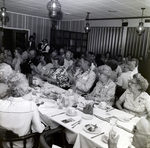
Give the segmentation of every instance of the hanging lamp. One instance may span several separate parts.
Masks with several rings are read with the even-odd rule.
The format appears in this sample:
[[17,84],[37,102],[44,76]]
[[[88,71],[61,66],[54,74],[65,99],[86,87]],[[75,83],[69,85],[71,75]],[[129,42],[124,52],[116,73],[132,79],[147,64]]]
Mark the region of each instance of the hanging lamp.
[[58,12],[62,11],[61,10],[61,5],[58,0],[52,0],[47,3],[47,8],[50,13],[50,17],[54,18],[55,17],[57,16]]
[[142,9],[142,13],[141,22],[140,20],[139,25],[136,29],[137,32],[140,36],[145,30],[143,20],[143,15],[145,8],[140,8]]
[[86,19],[86,26],[84,28],[85,33],[89,33],[91,29],[90,27],[89,20],[89,16],[90,12],[87,12],[87,15],[85,21]]
[[3,0],[3,6],[1,8],[0,15],[0,19],[2,23],[3,28],[5,25],[6,27],[7,22],[9,21],[9,17],[7,11],[6,13],[5,1]]

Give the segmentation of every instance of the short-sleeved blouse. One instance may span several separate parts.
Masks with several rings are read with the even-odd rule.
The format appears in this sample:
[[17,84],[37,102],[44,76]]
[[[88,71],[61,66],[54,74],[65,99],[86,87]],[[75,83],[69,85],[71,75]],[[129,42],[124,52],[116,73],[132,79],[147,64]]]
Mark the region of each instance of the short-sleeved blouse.
[[133,114],[138,114],[142,116],[142,115],[146,115],[148,111],[149,113],[150,111],[150,97],[146,92],[142,92],[136,99],[134,99],[134,95],[128,88],[119,99],[122,101],[124,101],[124,104],[123,105],[126,111]]

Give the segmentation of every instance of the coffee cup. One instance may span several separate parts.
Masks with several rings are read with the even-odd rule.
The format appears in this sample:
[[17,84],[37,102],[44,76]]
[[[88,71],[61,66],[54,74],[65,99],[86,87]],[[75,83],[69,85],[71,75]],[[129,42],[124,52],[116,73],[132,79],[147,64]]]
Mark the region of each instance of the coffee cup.
[[101,108],[105,109],[107,105],[106,102],[102,102],[99,104]]

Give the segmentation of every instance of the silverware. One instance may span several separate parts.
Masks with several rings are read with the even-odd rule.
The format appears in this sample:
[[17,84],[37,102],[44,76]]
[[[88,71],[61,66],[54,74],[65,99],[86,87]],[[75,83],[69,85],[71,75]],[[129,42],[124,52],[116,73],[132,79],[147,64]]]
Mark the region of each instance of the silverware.
[[61,112],[63,113],[59,113],[51,116],[52,117],[63,114],[66,112]]
[[109,112],[113,110],[114,110],[114,108],[110,108],[105,110],[107,111],[105,112]]
[[80,120],[76,122],[71,125],[72,126],[73,126],[79,122],[80,122]]
[[105,118],[95,115],[93,115],[101,120],[105,121],[109,123],[109,118]]
[[122,126],[117,124],[116,126],[132,134],[134,133],[130,130]]
[[73,125],[72,128],[76,127],[77,125],[81,123],[81,120],[77,121],[79,122],[75,122],[77,123]]
[[90,138],[92,139],[105,133],[103,132],[101,133],[100,133]]

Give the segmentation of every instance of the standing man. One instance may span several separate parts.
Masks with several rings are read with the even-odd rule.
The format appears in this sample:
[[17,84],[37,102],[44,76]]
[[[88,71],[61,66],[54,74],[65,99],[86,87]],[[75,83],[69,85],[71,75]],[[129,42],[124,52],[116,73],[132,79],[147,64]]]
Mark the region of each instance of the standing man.
[[48,44],[48,40],[47,39],[43,39],[42,42],[43,43],[41,47],[41,52],[44,53],[51,53],[50,50],[50,46]]

